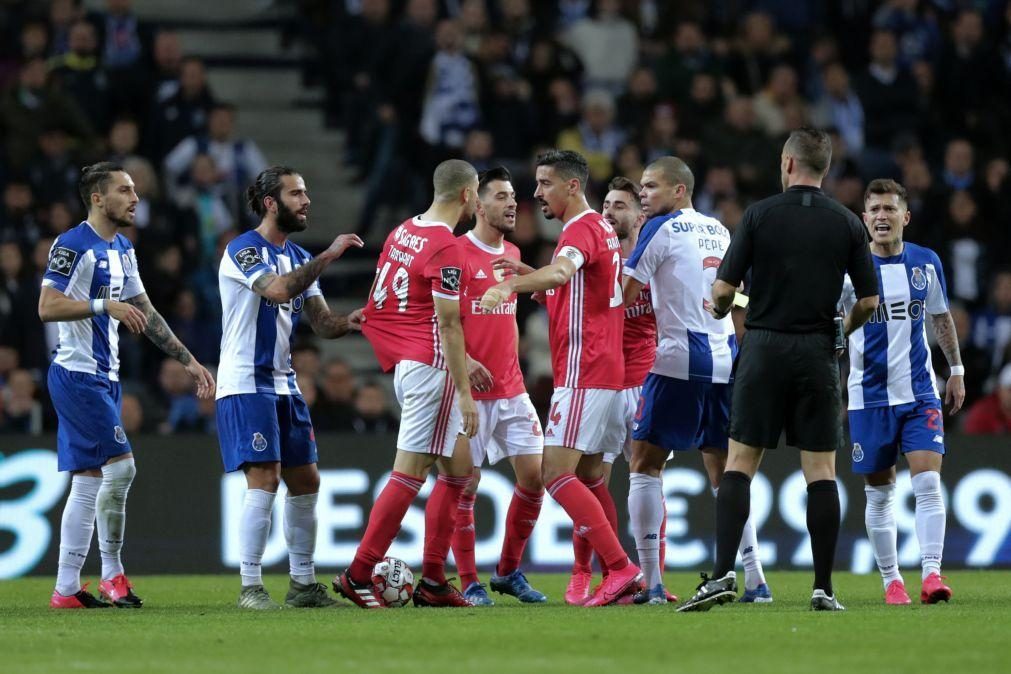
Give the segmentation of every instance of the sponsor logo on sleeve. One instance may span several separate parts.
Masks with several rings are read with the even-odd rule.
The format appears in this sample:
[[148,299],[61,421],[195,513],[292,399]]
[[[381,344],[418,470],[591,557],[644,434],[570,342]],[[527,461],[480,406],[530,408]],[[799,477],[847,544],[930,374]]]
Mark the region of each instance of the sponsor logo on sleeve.
[[244,274],[259,264],[263,264],[262,258],[255,248],[251,246],[238,250],[233,256],[235,261]]
[[441,267],[441,281],[442,289],[449,292],[459,292],[461,281],[461,269],[458,267]]
[[78,252],[62,246],[54,249],[50,257],[48,270],[69,277],[78,256]]

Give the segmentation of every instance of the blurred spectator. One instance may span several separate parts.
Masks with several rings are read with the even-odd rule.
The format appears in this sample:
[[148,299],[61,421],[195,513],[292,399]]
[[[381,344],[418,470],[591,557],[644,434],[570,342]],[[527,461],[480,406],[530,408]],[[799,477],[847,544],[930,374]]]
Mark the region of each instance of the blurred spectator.
[[146,429],[144,423],[144,414],[143,407],[138,396],[131,394],[123,394],[121,402],[121,419],[124,430],[128,436]]
[[65,92],[71,96],[88,118],[91,128],[97,133],[103,135],[107,132],[111,119],[111,104],[113,99],[110,95],[110,84],[108,76],[98,57],[98,39],[95,27],[89,20],[80,19],[71,26],[69,37],[69,51],[61,56],[54,58],[50,65],[53,78]]
[[154,66],[150,82],[151,93],[150,98],[152,104],[159,104],[170,99],[178,92],[180,84],[179,80],[183,61],[183,54],[178,34],[170,30],[159,30],[155,36],[152,47]]
[[427,144],[435,149],[435,156],[440,158],[449,150],[462,148],[468,131],[476,126],[480,119],[477,72],[474,64],[463,50],[463,37],[458,22],[445,19],[438,24],[435,35],[437,50],[431,64],[427,80],[427,91],[423,101],[420,123],[420,134]]
[[[319,348],[310,340],[297,342],[292,350],[292,368],[294,369],[299,387],[302,388],[304,382],[309,381],[315,382],[320,373],[321,361]],[[311,407],[312,403],[306,402]]]
[[160,394],[167,409],[167,416],[158,426],[158,432],[162,434],[170,434],[182,432],[214,432],[213,418],[209,424],[205,409],[202,411],[194,391],[193,380],[179,361],[167,357],[162,362],[158,379]]
[[624,141],[625,133],[615,123],[616,116],[614,99],[606,90],[595,90],[587,93],[583,98],[583,115],[578,125],[560,133],[556,144],[558,148],[577,151],[586,157],[589,167],[591,180],[599,183],[608,181],[613,176],[613,160]]
[[982,117],[987,116],[994,83],[999,80],[999,65],[994,52],[985,41],[983,18],[980,12],[974,9],[965,9],[960,11],[951,26],[950,40],[942,50],[937,69],[937,84],[938,94],[935,100],[944,112],[945,128],[950,132],[982,132]]
[[[840,62],[832,62],[823,69],[824,94],[816,103],[812,112],[812,122],[822,128],[835,127],[844,141],[849,152],[858,157],[862,152],[864,144],[864,126],[865,122],[863,107],[859,98],[851,87],[848,74]],[[834,153],[833,164],[837,161]]]
[[774,66],[780,63],[789,49],[789,41],[783,36],[776,33],[771,15],[761,12],[753,12],[746,15],[741,22],[741,35],[728,62],[728,73],[733,80],[739,93],[746,95],[756,94],[764,87]]
[[367,381],[359,387],[354,396],[354,413],[351,423],[351,429],[355,432],[361,434],[391,433],[397,431],[399,425],[396,416],[390,411],[386,391],[381,385],[373,381]]
[[485,171],[494,166],[495,149],[494,140],[492,134],[486,130],[478,128],[468,131],[464,145],[461,158],[469,163],[479,172]]
[[12,348],[18,353],[20,366],[41,375],[46,370],[48,362],[48,351],[42,325],[37,316],[40,281],[32,272],[32,267],[26,263],[20,246],[14,241],[0,242],[0,346]]
[[208,319],[211,317],[200,315],[196,296],[191,290],[184,288],[178,291],[175,301],[166,317],[167,323],[182,343],[186,345],[199,362],[215,362],[218,358],[218,353],[221,336],[220,322]]
[[994,275],[988,293],[989,304],[975,314],[973,321],[973,344],[991,355],[991,372],[996,373],[1002,365],[1011,358],[1011,285],[1011,268],[998,270]]
[[11,178],[4,187],[2,209],[0,213],[0,241],[16,241],[24,248],[29,248],[41,237],[42,233],[34,212],[35,200],[30,186],[28,182],[19,178]]
[[83,17],[83,13],[78,0],[50,0],[48,19],[51,33],[50,52],[56,56],[61,56],[71,50],[71,34],[74,23]]
[[[769,136],[779,136],[789,131],[795,125],[787,123],[788,109],[792,106],[801,106],[802,111],[804,107],[799,95],[797,73],[791,66],[784,64],[773,67],[767,84],[759,94],[754,97],[754,107],[755,117],[759,127]],[[806,117],[806,112],[801,113]]]
[[3,417],[0,421],[0,432],[36,435],[42,433],[43,421],[43,409],[41,403],[36,399],[37,388],[32,376],[27,370],[21,369],[12,370],[7,376],[5,385],[0,392],[3,402],[0,407],[3,411]]
[[715,56],[710,50],[700,24],[691,20],[683,20],[675,28],[672,44],[655,66],[657,88],[660,98],[667,100],[681,100],[689,89],[695,76],[702,73],[715,74],[720,70]]
[[974,166],[974,152],[971,143],[963,138],[955,138],[948,143],[945,150],[943,170],[940,177],[945,187],[953,191],[962,190],[971,190],[975,187],[976,177]]
[[324,364],[318,388],[318,395],[315,406],[311,408],[311,413],[316,430],[325,431],[347,430],[351,425],[354,413],[353,400],[356,386],[354,375],[349,366],[340,358],[332,358]]
[[77,201],[78,197],[78,184],[80,177],[80,160],[72,156],[69,149],[67,136],[62,128],[55,126],[44,130],[38,138],[40,153],[29,165],[28,174],[34,193],[41,205],[47,205],[57,202]]
[[970,407],[966,415],[962,430],[969,434],[975,434],[1002,435],[1011,433],[1011,362],[1001,370],[998,378],[996,390],[989,395],[979,400]]
[[180,67],[178,89],[175,93],[166,99],[157,103],[147,130],[148,134],[149,156],[159,161],[182,140],[188,136],[203,134],[206,130],[208,114],[215,101],[208,85],[204,63],[200,58],[191,56],[183,59]]
[[[963,305],[957,302],[950,302],[949,309],[957,335],[962,362],[965,369],[965,381],[966,400],[973,401],[979,399],[991,375],[992,363],[990,353],[973,344],[972,335],[972,322],[970,314]],[[932,355],[932,361],[936,368],[940,367],[939,377],[943,375],[947,362],[942,349],[934,342],[931,347]]]
[[512,69],[504,69],[492,74],[488,94],[482,98],[482,111],[483,125],[494,140],[495,156],[504,159],[518,160],[525,157],[537,138],[537,124],[535,103],[531,99],[531,88],[528,82],[516,76]]
[[876,30],[872,33],[869,47],[870,63],[866,71],[855,78],[855,87],[865,112],[865,142],[869,149],[879,151],[871,159],[881,164],[884,160],[881,154],[890,150],[893,139],[902,132],[917,128],[916,85],[909,72],[901,67],[898,61],[898,50],[895,34],[885,30]]
[[659,100],[657,78],[652,69],[645,67],[640,67],[633,72],[630,78],[626,92],[619,98],[617,107],[618,123],[623,129],[631,129],[633,134],[638,133],[648,126],[654,109]]
[[701,186],[697,186],[693,198],[694,207],[701,212],[715,216],[717,208],[717,203],[725,199],[735,199],[737,195],[736,181],[733,170],[726,164],[712,163],[706,172]]
[[751,99],[741,97],[728,101],[722,122],[712,125],[703,140],[706,155],[718,158],[733,167],[737,175],[739,188],[751,196],[762,195],[778,182],[778,174],[770,180],[770,173],[775,169],[777,152],[772,143],[757,127]]
[[110,127],[107,140],[109,157],[109,161],[113,161],[121,164],[138,155],[140,136],[139,128],[135,119],[127,117],[120,117],[113,122]]
[[927,5],[917,0],[886,0],[873,15],[872,23],[874,27],[890,31],[897,36],[900,62],[907,67],[918,60],[935,58],[941,45],[941,34],[932,9],[920,9],[919,4]]
[[123,71],[138,68],[141,64],[144,46],[148,39],[143,26],[139,21],[133,11],[133,0],[105,0],[105,12],[97,15],[101,30],[102,37],[100,45],[103,65],[111,71]]
[[699,138],[703,137],[708,127],[723,116],[724,102],[720,88],[720,84],[715,75],[705,72],[695,73],[692,79],[687,100],[682,104],[680,117],[683,133],[694,138]]
[[624,91],[628,78],[637,63],[638,55],[638,37],[635,26],[620,14],[621,4],[619,0],[597,0],[595,15],[575,21],[569,29],[563,33],[563,39],[579,57],[585,67],[584,83],[587,88],[602,88],[617,96]]
[[217,260],[216,254],[218,237],[232,228],[234,221],[232,213],[224,196],[224,190],[219,182],[220,174],[213,158],[207,154],[199,154],[193,159],[190,169],[189,186],[180,190],[176,200],[180,210],[187,212],[196,224],[196,248],[197,260],[202,264],[215,264]]
[[944,227],[945,246],[939,251],[945,264],[949,296],[965,302],[973,306],[984,297],[981,288],[983,273],[983,248],[981,242],[981,225],[979,221],[977,204],[971,193],[965,190],[952,192],[947,202],[947,217]]

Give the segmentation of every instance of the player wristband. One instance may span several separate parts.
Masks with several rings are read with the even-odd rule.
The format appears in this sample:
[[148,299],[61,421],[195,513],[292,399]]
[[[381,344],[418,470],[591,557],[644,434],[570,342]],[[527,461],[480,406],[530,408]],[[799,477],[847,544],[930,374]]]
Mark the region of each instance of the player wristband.
[[964,376],[965,371],[964,366],[960,365],[950,366],[950,376]]
[[101,299],[95,299],[90,302],[91,309],[94,315],[97,316],[105,315],[106,311],[105,300]]

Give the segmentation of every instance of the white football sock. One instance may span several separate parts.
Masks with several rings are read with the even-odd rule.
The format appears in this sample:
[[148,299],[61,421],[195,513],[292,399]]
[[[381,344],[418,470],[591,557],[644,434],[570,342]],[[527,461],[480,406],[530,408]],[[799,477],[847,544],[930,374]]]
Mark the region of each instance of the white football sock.
[[81,589],[80,574],[90,548],[91,539],[94,532],[96,502],[103,478],[80,475],[73,475],[70,492],[62,516],[60,545],[56,591],[65,596],[76,594]]
[[628,501],[632,532],[634,537],[640,565],[647,588],[652,588],[663,582],[659,562],[660,530],[664,514],[664,508],[661,478],[639,473],[631,473]]
[[[739,547],[739,551],[745,571],[745,589],[753,590],[766,582],[763,567],[761,563],[757,538],[757,533],[750,514],[742,531],[742,537]],[[719,487],[714,487],[712,491],[714,498],[718,496]]]
[[922,575],[924,579],[931,573],[940,573],[946,524],[946,511],[942,495],[940,473],[935,471],[927,471],[912,477],[911,481],[916,500],[915,527],[921,553]]
[[102,580],[108,580],[124,572],[121,560],[121,553],[124,537],[126,513],[126,502],[129,489],[136,474],[135,462],[133,457],[102,466],[103,479],[97,498],[97,518],[98,540],[102,561]]
[[895,483],[881,486],[865,485],[866,504],[865,509],[865,524],[868,536],[885,589],[895,580],[902,581],[897,558],[897,527],[894,514]]
[[304,585],[315,584],[316,580],[313,557],[316,543],[317,525],[316,507],[319,493],[314,493],[296,496],[286,496],[283,525],[289,556],[290,574],[292,579]]
[[239,533],[240,555],[240,570],[243,586],[262,585],[261,562],[270,532],[272,509],[276,494],[258,489],[247,489],[244,500]]

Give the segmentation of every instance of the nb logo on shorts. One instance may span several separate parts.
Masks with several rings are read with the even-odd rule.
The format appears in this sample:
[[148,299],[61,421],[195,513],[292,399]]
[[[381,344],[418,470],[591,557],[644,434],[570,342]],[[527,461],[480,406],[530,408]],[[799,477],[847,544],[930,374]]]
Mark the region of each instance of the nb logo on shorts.
[[114,438],[116,442],[120,444],[125,444],[127,441],[127,437],[124,429],[118,425],[114,427]]
[[267,442],[264,436],[259,432],[254,432],[252,440],[252,449],[257,452],[261,452],[266,450],[267,446]]
[[933,442],[941,444],[943,444],[944,441],[943,436],[939,435],[935,435],[933,438]]
[[860,444],[861,443],[854,443],[852,451],[852,460],[855,462],[861,462],[864,457],[864,453]]

